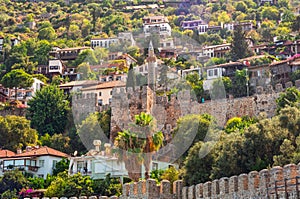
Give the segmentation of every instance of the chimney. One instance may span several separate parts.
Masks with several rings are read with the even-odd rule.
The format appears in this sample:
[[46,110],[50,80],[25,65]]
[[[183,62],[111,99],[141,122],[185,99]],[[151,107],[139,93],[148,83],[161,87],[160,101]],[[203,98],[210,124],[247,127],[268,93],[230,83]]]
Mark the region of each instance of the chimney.
[[17,154],[21,154],[22,153],[22,149],[18,148],[17,150]]
[[104,144],[105,150],[105,152],[106,156],[110,157],[111,155],[111,144],[110,143],[106,143]]
[[28,152],[32,150],[32,147],[30,146],[26,146],[26,152]]
[[100,152],[101,140],[94,140],[93,143],[95,147],[95,150],[98,152]]

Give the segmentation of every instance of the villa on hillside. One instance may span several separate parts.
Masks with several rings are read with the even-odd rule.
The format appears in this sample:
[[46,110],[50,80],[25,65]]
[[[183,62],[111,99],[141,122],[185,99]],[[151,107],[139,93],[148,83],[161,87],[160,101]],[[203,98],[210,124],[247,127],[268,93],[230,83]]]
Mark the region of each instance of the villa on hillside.
[[[104,144],[104,148],[105,149],[101,150],[101,140],[94,140],[93,144],[94,144],[95,148],[90,150],[89,152],[81,156],[69,157],[70,162],[69,169],[69,174],[75,174],[79,172],[84,175],[88,175],[95,179],[105,179],[106,175],[110,173],[111,177],[120,178],[122,182],[124,177],[128,177],[128,172],[125,167],[125,163],[119,160],[116,154],[112,152],[111,144],[107,143]],[[150,171],[161,169],[165,170],[170,167],[174,167],[178,168],[178,165],[171,163],[161,161],[153,160],[150,166]],[[140,171],[142,173],[142,177],[144,177],[145,170],[144,166],[141,166]]]
[[17,153],[7,150],[0,150],[0,177],[7,171],[17,169],[21,171],[26,171],[34,176],[46,179],[47,174],[52,174],[53,170],[55,167],[57,162],[61,161],[63,158],[67,158],[69,156],[64,153],[46,146],[38,147],[40,146],[32,147],[27,146],[24,152],[21,150],[17,150]]

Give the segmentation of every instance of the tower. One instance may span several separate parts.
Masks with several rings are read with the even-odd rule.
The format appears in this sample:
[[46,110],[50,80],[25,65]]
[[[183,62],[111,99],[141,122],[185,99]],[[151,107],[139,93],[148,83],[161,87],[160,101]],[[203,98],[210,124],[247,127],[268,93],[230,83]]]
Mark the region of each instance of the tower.
[[147,64],[148,72],[148,87],[154,90],[156,86],[157,74],[157,59],[154,52],[154,48],[151,40],[150,42],[148,52]]
[[151,40],[150,42],[148,52],[147,64],[148,72],[148,77],[147,96],[147,113],[152,113],[153,106],[155,103],[155,92],[157,76],[156,74],[157,72],[157,59],[155,55],[153,45]]

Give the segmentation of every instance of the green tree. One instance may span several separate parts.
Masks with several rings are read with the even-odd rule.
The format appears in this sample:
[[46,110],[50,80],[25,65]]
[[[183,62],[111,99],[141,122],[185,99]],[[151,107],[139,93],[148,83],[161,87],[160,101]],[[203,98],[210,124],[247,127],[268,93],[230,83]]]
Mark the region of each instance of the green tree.
[[55,133],[60,133],[64,132],[67,120],[68,113],[70,109],[69,104],[62,90],[60,90],[57,86],[52,85],[44,87],[39,91],[38,91],[32,99],[28,101],[29,109],[28,107],[26,116],[31,120],[31,126],[36,129],[41,134],[39,135],[43,135],[48,132],[51,136]]
[[277,113],[279,113],[279,111],[287,106],[299,106],[300,98],[300,92],[297,88],[293,87],[289,88],[288,87],[285,93],[281,93],[279,97],[276,101],[277,105]]
[[82,63],[79,65],[78,64],[77,71],[79,74],[80,72],[80,80],[87,80],[96,79],[96,75],[91,71],[90,66],[88,63],[84,62]]
[[248,44],[246,40],[245,32],[243,31],[241,26],[239,24],[235,29],[233,33],[233,38],[231,52],[231,57],[233,61],[244,58],[250,55],[249,49],[248,48]]
[[119,179],[117,178],[111,178],[110,174],[107,174],[104,180],[94,180],[93,182],[93,186],[94,194],[106,196],[110,197],[111,196],[120,196],[122,191],[121,189],[122,187],[120,186],[122,186]]
[[129,177],[134,181],[138,181],[141,176],[140,168],[143,163],[145,170],[145,176],[147,180],[149,177],[150,164],[152,159],[153,152],[158,151],[161,146],[162,146],[164,138],[163,133],[159,131],[158,132],[154,129],[156,128],[154,118],[150,115],[143,112],[140,114],[135,116],[134,131],[129,129],[124,130],[118,133],[118,135],[115,140],[115,146],[119,148],[120,158],[125,162],[125,166],[128,172]]
[[41,28],[39,31],[38,38],[41,40],[45,40],[52,41],[56,39],[57,37],[57,35],[53,27],[44,27],[46,28]]
[[268,6],[264,6],[262,9],[261,16],[262,14],[262,19],[276,20],[280,20],[280,15],[279,10],[275,7]]
[[248,8],[247,4],[245,2],[241,1],[237,2],[235,6],[237,11],[242,11],[240,12],[246,13],[246,12]]
[[292,27],[293,31],[299,31],[300,29],[300,14],[299,17],[298,15],[294,21],[293,20]]
[[25,177],[23,176],[22,172],[17,170],[12,170],[14,171],[9,171],[5,172],[0,182],[0,193],[3,193],[8,190],[12,191],[16,191],[18,193],[22,188],[26,186],[27,182]]
[[49,54],[50,50],[51,52],[51,44],[47,41],[46,40],[42,40],[37,43],[37,46],[34,51],[34,56],[33,61],[38,63],[40,65],[46,65],[48,64]]
[[36,145],[38,136],[36,130],[30,128],[30,121],[25,118],[26,117],[22,117],[11,115],[9,115],[5,117],[0,116],[0,147],[3,148],[15,151],[19,148],[31,145]]
[[71,150],[70,141],[70,137],[62,134],[55,134],[51,136],[47,133],[45,135],[41,136],[39,140],[43,146],[47,146],[51,148],[56,149],[56,150],[64,152],[68,154],[72,152]]
[[56,176],[60,173],[65,172],[68,170],[70,161],[69,160],[64,158],[65,159],[63,159],[56,163],[55,167],[53,169],[53,175]]
[[48,187],[46,193],[45,191],[45,196],[48,197],[70,197],[89,196],[94,192],[92,188],[93,183],[91,178],[88,176],[83,176],[82,174],[78,173],[71,176],[68,176],[67,172],[61,172],[63,173],[59,173],[55,180],[51,182],[50,186]]
[[91,64],[89,65],[94,65],[98,63],[98,61],[95,55],[93,50],[87,49],[89,50],[83,50],[76,59],[73,63],[73,66],[77,66],[76,67],[85,62]]
[[27,74],[24,70],[20,69],[15,69],[17,70],[13,70],[5,74],[1,80],[2,83],[4,87],[12,89],[15,89],[15,100],[17,100],[17,92],[18,88],[26,88],[31,87],[34,81],[31,75]]
[[198,142],[188,151],[188,155],[185,160],[182,175],[184,182],[186,186],[197,184],[202,182],[203,183],[210,180],[210,173],[212,169],[212,167],[214,163],[214,158],[212,152],[208,153],[205,157],[202,157],[198,154],[204,153],[211,148],[212,143],[208,142],[205,143],[201,141],[199,142]]

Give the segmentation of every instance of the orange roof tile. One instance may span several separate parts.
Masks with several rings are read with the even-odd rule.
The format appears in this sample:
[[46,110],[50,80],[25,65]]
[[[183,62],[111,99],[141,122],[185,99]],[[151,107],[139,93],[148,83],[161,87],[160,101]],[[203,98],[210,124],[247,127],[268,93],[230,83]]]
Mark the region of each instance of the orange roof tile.
[[15,153],[9,150],[0,150],[0,158],[4,158],[8,157],[15,156]]
[[107,82],[101,83],[97,85],[81,89],[83,91],[93,90],[102,89],[108,88],[121,87],[125,87],[126,85],[126,83],[122,81],[109,81]]
[[33,149],[30,151],[25,152],[20,154],[17,154],[13,157],[23,157],[36,156],[40,156],[47,155],[61,157],[68,157],[68,155],[64,153],[59,151],[46,146],[42,146],[44,147],[41,147],[37,149]]

